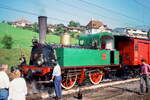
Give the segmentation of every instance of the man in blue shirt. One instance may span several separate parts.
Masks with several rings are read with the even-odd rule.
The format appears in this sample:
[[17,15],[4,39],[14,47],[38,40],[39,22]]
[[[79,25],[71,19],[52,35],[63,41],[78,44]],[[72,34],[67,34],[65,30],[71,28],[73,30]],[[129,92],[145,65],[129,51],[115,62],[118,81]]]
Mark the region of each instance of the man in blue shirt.
[[52,61],[52,66],[54,67],[52,75],[52,77],[51,81],[54,80],[54,84],[56,97],[57,100],[60,99],[61,99],[62,94],[61,81],[62,80],[61,73],[61,69],[59,65],[60,64],[58,64],[54,61]]

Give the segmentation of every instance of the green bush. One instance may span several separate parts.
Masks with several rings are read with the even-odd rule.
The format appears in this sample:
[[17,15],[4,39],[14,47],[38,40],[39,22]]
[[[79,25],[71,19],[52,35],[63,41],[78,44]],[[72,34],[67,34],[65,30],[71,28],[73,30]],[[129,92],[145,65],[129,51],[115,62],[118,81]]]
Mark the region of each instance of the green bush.
[[4,48],[9,49],[11,49],[12,48],[13,40],[12,36],[8,35],[5,35],[2,40],[3,41],[1,41],[4,46]]

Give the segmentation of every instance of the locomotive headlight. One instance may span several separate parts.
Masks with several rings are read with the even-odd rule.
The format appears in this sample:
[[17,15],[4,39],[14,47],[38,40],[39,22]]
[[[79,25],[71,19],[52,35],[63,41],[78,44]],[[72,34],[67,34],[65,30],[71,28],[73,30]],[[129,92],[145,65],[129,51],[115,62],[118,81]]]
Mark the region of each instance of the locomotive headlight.
[[37,64],[40,65],[42,65],[44,63],[44,59],[43,58],[39,58],[41,59],[37,60]]
[[41,59],[40,61],[39,59],[37,62],[38,65],[41,65],[42,63]]

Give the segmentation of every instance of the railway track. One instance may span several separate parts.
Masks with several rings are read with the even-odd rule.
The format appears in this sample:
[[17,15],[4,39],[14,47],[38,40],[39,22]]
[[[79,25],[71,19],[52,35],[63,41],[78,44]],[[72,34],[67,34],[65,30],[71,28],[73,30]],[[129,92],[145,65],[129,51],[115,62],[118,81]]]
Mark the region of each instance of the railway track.
[[93,95],[89,97],[92,98],[92,100],[107,100],[113,98],[114,98],[123,94],[124,92],[124,90],[116,90],[118,91],[114,91],[112,92],[116,92],[112,94],[108,93],[104,95]]
[[[103,82],[97,85],[89,85],[91,84],[81,86],[77,86],[77,85],[73,88],[69,90],[64,90],[62,91],[62,95],[66,96],[70,96],[78,93],[79,91],[79,90],[83,92],[81,93],[86,93],[86,92],[88,93],[93,91],[94,90],[99,90],[100,88],[111,87],[115,85],[123,84],[132,82],[137,81],[140,79],[138,78],[131,78],[133,79],[129,79],[115,80],[103,81]],[[38,97],[35,99],[40,98],[46,98],[53,97],[54,95],[53,91],[54,92],[52,89],[53,93],[52,91],[50,95],[48,92],[46,92],[40,91],[39,93],[32,95],[28,95],[27,98],[32,98],[32,96]],[[104,99],[110,99],[117,96],[122,95],[124,92],[124,90],[119,90],[121,91],[114,91],[114,93],[108,96],[109,95],[104,96],[103,94],[103,97],[100,99],[104,100],[102,99],[106,100]],[[95,99],[102,97],[99,95],[97,95],[92,98],[95,100],[97,100]],[[34,99],[26,99],[29,100],[36,100]]]
[[137,81],[140,79],[138,78],[131,78],[133,79],[128,79],[116,80],[108,81],[104,81],[101,83],[97,85],[87,85],[89,86],[85,85],[87,86],[76,87],[72,89],[68,90],[64,90],[62,94],[65,95],[66,95],[78,92],[80,88],[81,92],[82,91],[90,90],[104,87],[107,87],[119,84],[127,83]]

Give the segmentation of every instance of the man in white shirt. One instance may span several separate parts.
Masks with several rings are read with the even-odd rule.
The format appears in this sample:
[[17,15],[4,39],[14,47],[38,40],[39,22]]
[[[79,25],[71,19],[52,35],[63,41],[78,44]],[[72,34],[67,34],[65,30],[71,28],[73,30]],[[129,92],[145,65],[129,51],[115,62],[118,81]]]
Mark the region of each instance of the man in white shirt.
[[0,100],[8,100],[8,94],[9,82],[9,78],[7,74],[6,73],[8,70],[8,65],[6,64],[2,64],[0,67]]
[[52,61],[52,66],[54,66],[53,72],[52,75],[52,79],[50,80],[54,80],[54,84],[56,97],[57,100],[60,99],[61,99],[62,94],[61,81],[62,80],[61,73],[61,69],[59,65],[60,64],[58,64],[54,61]]

